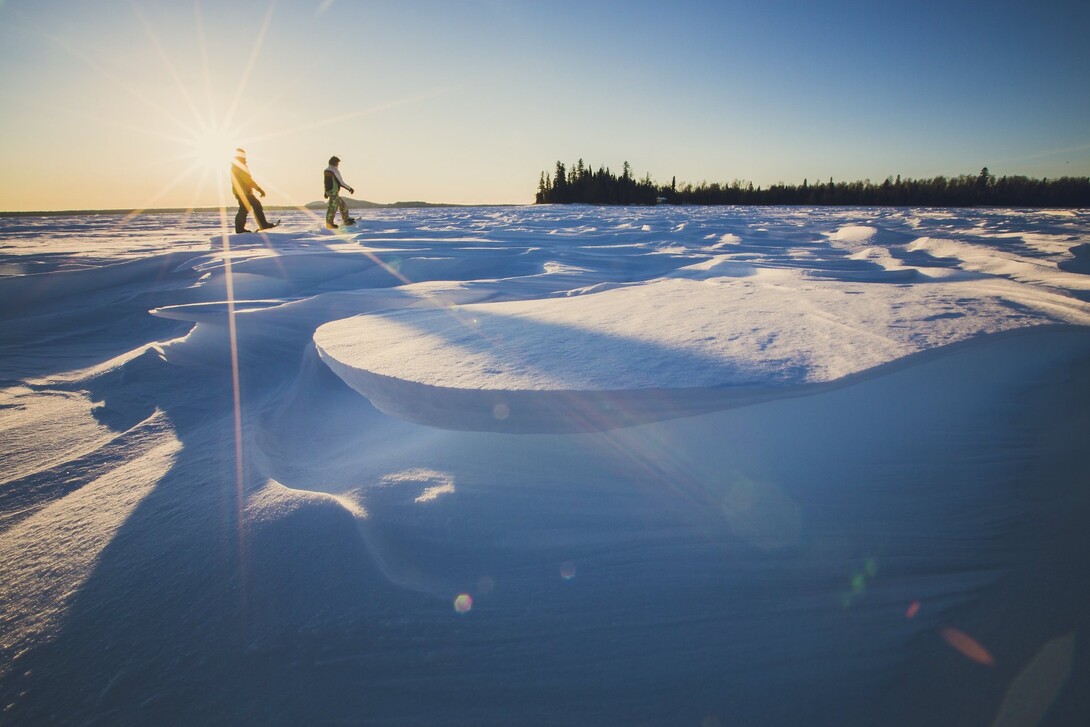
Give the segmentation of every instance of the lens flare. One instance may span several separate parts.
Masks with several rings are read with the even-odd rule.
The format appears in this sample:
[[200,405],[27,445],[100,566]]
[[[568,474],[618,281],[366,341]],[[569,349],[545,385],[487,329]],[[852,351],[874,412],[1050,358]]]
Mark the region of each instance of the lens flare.
[[950,645],[969,659],[986,666],[994,666],[995,660],[991,653],[975,639],[956,628],[946,627],[941,630],[941,635]]
[[454,609],[457,613],[462,614],[468,613],[472,609],[473,601],[472,597],[469,594],[463,593],[457,596],[454,601]]
[[870,557],[865,560],[861,569],[852,573],[850,580],[849,591],[843,594],[841,599],[842,605],[846,608],[851,607],[856,599],[863,598],[866,594],[868,583],[878,574],[878,567],[877,558]]

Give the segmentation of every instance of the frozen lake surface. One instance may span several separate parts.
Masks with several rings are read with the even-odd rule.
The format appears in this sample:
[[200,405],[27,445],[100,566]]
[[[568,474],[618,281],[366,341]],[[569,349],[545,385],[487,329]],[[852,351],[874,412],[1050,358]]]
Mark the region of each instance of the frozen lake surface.
[[0,218],[0,706],[3,723],[196,723],[458,725],[1079,724],[1090,711],[1090,549],[1085,524],[1090,508],[1090,211],[791,208],[614,208],[548,206],[365,211],[353,228],[329,233],[307,212],[290,212],[272,233],[224,236],[220,214]]

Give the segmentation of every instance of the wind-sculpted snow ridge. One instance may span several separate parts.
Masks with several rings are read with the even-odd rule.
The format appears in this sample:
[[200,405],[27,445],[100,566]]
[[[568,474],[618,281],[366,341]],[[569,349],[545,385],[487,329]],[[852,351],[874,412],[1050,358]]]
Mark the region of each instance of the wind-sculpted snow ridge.
[[[765,399],[804,394],[878,372],[944,346],[1029,327],[1090,324],[1090,308],[1079,298],[1090,289],[1090,278],[1059,269],[1057,257],[1024,248],[1073,237],[1064,234],[989,232],[990,214],[958,231],[943,216],[882,212],[864,216],[865,224],[847,221],[845,212],[788,212],[762,217],[760,223],[697,212],[627,211],[611,226],[602,212],[596,227],[551,228],[533,255],[548,260],[541,275],[504,280],[504,290],[521,298],[459,305],[429,295],[411,309],[396,307],[324,324],[313,339],[323,360],[341,378],[386,413],[433,426],[507,432],[555,432],[606,429],[751,404]],[[490,231],[493,257],[510,251],[508,235]],[[525,225],[551,213],[526,214]],[[942,238],[919,234],[933,225]],[[518,284],[533,278],[538,292]],[[583,285],[571,290],[573,271]],[[465,268],[451,265],[452,278]]]

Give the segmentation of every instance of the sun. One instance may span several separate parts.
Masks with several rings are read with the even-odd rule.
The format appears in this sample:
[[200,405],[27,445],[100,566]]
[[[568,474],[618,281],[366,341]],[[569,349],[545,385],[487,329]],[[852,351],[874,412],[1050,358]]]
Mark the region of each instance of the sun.
[[195,130],[187,142],[187,154],[197,169],[207,173],[222,173],[224,169],[228,167],[234,155],[235,149],[240,146],[240,140],[237,132],[224,128],[206,128],[199,130]]

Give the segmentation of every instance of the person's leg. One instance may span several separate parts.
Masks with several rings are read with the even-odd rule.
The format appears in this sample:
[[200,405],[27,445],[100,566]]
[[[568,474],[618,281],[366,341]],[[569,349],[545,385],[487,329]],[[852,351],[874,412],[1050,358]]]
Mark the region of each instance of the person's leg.
[[338,194],[334,191],[328,195],[328,201],[326,215],[326,224],[328,228],[334,226],[334,222],[335,214],[338,208],[338,204],[340,201]]
[[245,227],[247,216],[247,211],[246,202],[240,197],[236,195],[239,207],[235,217],[235,233],[241,233],[245,232]]
[[343,224],[349,224],[353,221],[351,217],[347,206],[343,199],[337,196],[338,207]]
[[247,197],[255,217],[259,229],[264,229],[270,227],[270,226],[265,216],[262,204],[252,192]]

